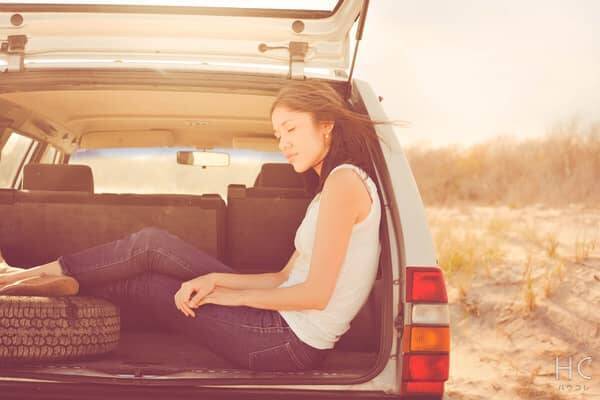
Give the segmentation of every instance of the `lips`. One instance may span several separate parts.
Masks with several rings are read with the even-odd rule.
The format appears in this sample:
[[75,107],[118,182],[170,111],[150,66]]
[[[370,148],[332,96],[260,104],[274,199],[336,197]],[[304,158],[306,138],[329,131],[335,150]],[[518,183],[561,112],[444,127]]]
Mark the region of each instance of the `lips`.
[[289,161],[298,154],[296,152],[295,154],[287,155],[286,156],[287,160]]

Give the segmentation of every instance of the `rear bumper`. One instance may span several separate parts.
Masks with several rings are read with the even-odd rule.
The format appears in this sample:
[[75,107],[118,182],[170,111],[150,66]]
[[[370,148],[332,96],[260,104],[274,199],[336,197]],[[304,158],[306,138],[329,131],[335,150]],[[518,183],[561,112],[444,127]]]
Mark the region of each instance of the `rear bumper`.
[[[94,399],[103,400],[107,398],[112,400],[159,399],[199,399],[203,400],[224,399],[244,400],[242,399],[279,400],[283,398],[288,400],[307,399],[313,400],[324,399],[363,399],[368,400],[401,399],[400,395],[392,395],[381,392],[338,391],[282,389],[257,389],[180,386],[160,387],[143,384],[83,384],[30,381],[26,380],[16,381],[8,381],[0,379],[0,391],[3,400],[24,399],[36,400],[41,399],[59,399],[69,400]],[[444,400],[452,400],[448,397],[444,396]]]

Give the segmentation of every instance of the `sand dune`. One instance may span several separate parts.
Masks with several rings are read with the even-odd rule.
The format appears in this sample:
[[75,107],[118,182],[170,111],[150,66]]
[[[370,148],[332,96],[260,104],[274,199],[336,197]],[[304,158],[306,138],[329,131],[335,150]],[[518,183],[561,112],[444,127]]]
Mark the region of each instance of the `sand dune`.
[[[446,264],[452,327],[451,369],[446,391],[450,399],[600,399],[600,210],[572,206],[562,209],[531,207],[520,209],[477,207],[459,209],[428,208],[428,216],[436,241],[441,264]],[[573,376],[569,381],[567,369],[560,370],[560,380],[556,379],[555,364],[558,355],[560,366],[566,366],[572,356]],[[452,252],[452,248],[471,254],[462,259]],[[581,363],[582,377],[577,370],[577,365],[585,356],[593,359]]]

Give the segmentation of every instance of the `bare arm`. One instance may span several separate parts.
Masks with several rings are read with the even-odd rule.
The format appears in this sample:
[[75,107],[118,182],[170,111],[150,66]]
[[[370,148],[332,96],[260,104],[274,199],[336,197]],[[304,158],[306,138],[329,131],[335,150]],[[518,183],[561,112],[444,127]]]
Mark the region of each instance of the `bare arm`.
[[368,194],[360,178],[350,170],[343,170],[329,176],[324,186],[320,203],[314,248],[311,260],[309,276],[305,282],[293,286],[282,288],[277,287],[233,290],[218,288],[199,302],[198,305],[209,303],[228,305],[243,305],[262,309],[287,310],[324,309],[328,304],[336,284],[337,278],[347,250],[353,226],[361,214],[361,209],[365,208],[364,203],[359,199],[364,199]]
[[[200,305],[207,302],[206,296],[219,294],[223,297],[223,292],[237,298],[248,290],[277,290],[276,288],[288,278],[289,274],[298,255],[298,251],[295,251],[284,268],[280,271],[275,273],[253,274],[217,273],[212,273],[200,276],[190,281],[182,283],[182,287],[175,295],[175,302],[178,309],[187,316],[196,316],[192,308],[196,308]],[[213,300],[213,304],[235,305],[231,301],[219,303]]]
[[287,280],[294,261],[298,254],[295,250],[284,268],[280,271],[271,273],[253,274],[218,273],[210,273],[210,277],[217,287],[223,287],[233,289],[265,289],[276,288]]

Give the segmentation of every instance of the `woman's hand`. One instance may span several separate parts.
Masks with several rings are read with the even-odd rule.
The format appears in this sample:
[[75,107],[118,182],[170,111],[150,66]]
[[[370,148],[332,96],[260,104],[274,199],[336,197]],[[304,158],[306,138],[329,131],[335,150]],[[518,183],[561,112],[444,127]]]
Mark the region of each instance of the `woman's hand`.
[[211,293],[200,299],[195,300],[195,298],[191,303],[191,307],[196,308],[202,305],[207,304],[215,304],[229,306],[243,306],[243,290],[232,289],[221,287],[216,287]]
[[192,310],[192,304],[196,304],[215,289],[216,284],[211,274],[206,274],[182,283],[181,287],[174,297],[175,303],[178,309],[186,316],[195,317],[195,314]]

